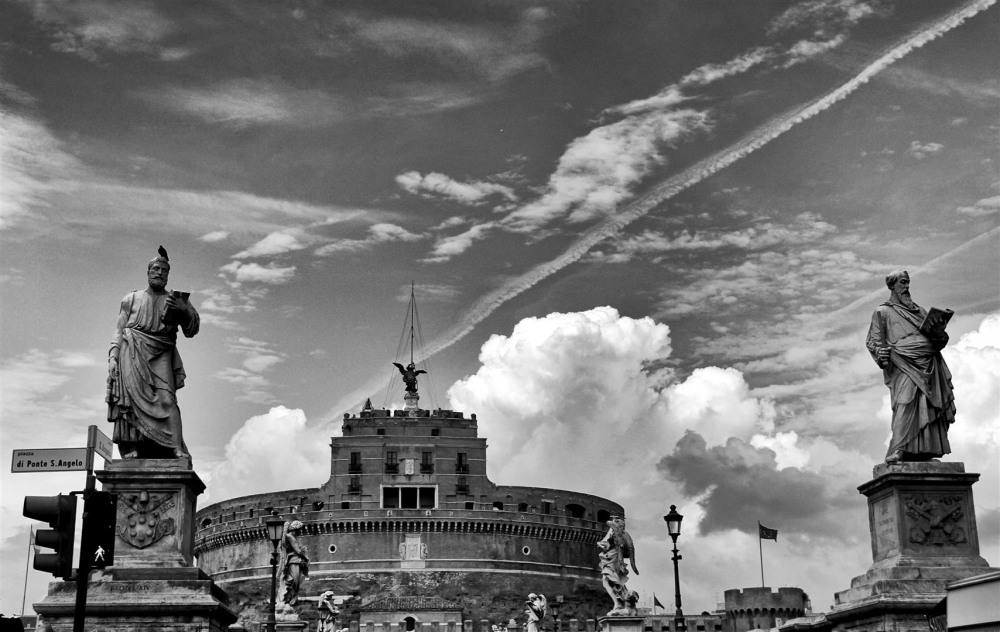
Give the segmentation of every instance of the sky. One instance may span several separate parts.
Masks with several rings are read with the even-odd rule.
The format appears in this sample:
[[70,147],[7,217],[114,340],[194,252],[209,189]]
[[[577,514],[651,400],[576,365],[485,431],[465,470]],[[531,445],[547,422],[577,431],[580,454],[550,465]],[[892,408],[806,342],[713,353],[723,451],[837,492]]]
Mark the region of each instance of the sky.
[[[765,584],[804,588],[819,612],[871,564],[866,501],[857,491],[886,453],[891,412],[880,371],[863,347],[871,312],[888,297],[884,275],[906,268],[917,304],[954,309],[945,357],[954,376],[958,412],[948,459],[982,475],[974,490],[982,555],[1000,565],[1000,155],[1000,9],[991,1],[870,0],[616,3],[592,1],[468,0],[414,2],[6,0],[0,4],[0,492],[0,566],[25,569],[29,522],[20,515],[23,496],[81,489],[83,474],[11,474],[7,464],[13,449],[83,446],[89,424],[111,435],[104,403],[107,355],[121,298],[145,285],[145,266],[163,244],[172,264],[168,288],[189,291],[203,322],[198,336],[178,341],[188,380],[178,396],[196,470],[209,486],[199,506],[239,495],[321,485],[328,475],[329,439],[367,396],[377,406],[402,407],[402,386],[391,382],[412,282],[420,318],[421,406],[476,413],[489,444],[489,476],[495,483],[563,488],[604,496],[624,505],[640,571],[628,585],[667,604],[673,588],[670,542],[662,517],[673,504],[684,515],[680,575],[685,612],[712,610],[725,589],[749,587]],[[0,613],[20,613],[25,575],[3,572]],[[46,576],[28,572],[27,604],[44,596]],[[780,534],[754,548],[757,520]]]

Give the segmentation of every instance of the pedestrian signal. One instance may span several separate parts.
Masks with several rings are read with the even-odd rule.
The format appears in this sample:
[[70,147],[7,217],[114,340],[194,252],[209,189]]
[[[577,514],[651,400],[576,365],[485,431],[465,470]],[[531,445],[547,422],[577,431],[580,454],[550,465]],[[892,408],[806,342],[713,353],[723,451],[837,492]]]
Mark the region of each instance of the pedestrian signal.
[[115,545],[115,533],[117,514],[117,494],[93,491],[85,498],[82,533],[81,537],[80,568],[101,569],[113,565]]

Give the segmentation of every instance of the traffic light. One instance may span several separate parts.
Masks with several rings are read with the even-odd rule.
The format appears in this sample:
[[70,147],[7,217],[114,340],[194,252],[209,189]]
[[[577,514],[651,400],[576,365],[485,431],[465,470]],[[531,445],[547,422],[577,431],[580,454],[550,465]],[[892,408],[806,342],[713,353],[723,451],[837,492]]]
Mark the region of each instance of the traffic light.
[[47,522],[52,529],[39,529],[35,535],[35,546],[53,549],[54,553],[35,553],[33,568],[67,580],[72,576],[72,562],[76,509],[76,496],[59,494],[55,496],[25,496],[22,515],[32,519]]
[[93,491],[85,498],[82,533],[81,537],[80,568],[98,569],[113,565],[115,542],[115,532],[117,516],[117,494]]

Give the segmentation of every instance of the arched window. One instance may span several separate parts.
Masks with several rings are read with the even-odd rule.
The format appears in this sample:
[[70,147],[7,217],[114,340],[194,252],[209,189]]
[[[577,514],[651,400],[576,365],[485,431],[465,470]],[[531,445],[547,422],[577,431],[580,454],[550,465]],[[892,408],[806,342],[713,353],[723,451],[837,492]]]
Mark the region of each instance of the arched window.
[[409,632],[415,630],[415,625],[416,621],[414,617],[408,616],[403,619],[406,625],[405,629]]
[[528,510],[528,504],[526,503],[519,503],[518,506],[518,511],[521,512],[527,512]]
[[586,513],[586,508],[580,505],[576,504],[568,504],[564,506],[567,513],[570,517],[574,518],[583,519]]
[[602,509],[597,512],[597,521],[601,523],[606,523],[610,518],[610,512]]
[[501,501],[494,501],[493,504],[493,509],[497,511],[504,511],[504,503]]

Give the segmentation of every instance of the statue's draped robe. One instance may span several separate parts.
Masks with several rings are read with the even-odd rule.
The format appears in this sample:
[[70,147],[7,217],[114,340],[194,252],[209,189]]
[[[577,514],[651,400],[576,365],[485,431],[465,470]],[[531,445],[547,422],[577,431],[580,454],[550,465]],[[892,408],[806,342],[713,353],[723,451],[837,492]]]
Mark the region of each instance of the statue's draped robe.
[[302,583],[308,574],[308,560],[306,552],[292,533],[286,533],[283,537],[283,550],[281,564],[281,573],[284,589],[280,601],[292,605],[296,604]]
[[[138,443],[148,440],[170,448],[181,447],[178,443],[180,416],[177,406],[176,390],[184,386],[185,374],[181,358],[176,348],[177,326],[164,324],[163,319],[168,294],[155,295],[144,290],[130,292],[122,300],[116,332],[111,348],[118,347],[119,377],[109,377],[107,402],[108,406],[108,421],[115,423],[113,440],[117,443]],[[186,337],[193,337],[200,328],[200,318],[192,308],[192,321],[182,329]]]
[[937,344],[918,330],[927,312],[918,306],[909,308],[894,302],[886,302],[879,306],[873,315],[866,346],[875,359],[879,348],[886,347],[890,349],[889,361],[883,369],[884,381],[890,390],[892,414],[892,435],[887,457],[899,451],[925,458],[940,456],[951,452],[947,434],[948,428],[955,418],[955,407],[951,374],[939,350],[947,340],[946,334]]

